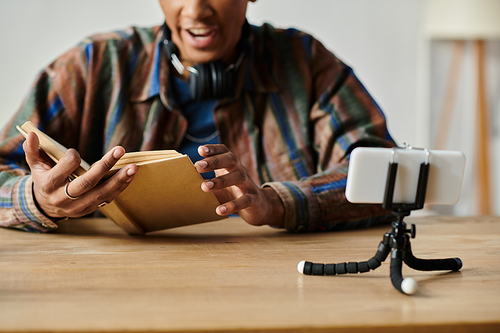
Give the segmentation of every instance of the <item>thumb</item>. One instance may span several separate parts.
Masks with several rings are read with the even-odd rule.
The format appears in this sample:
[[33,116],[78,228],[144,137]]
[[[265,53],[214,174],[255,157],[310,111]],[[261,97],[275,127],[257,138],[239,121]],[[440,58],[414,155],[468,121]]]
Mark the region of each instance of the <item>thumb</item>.
[[31,132],[27,136],[25,141],[23,144],[23,148],[25,152],[26,160],[31,170],[38,169],[42,168],[42,169],[46,170],[51,168],[42,154],[39,148],[39,141],[38,137],[35,133]]

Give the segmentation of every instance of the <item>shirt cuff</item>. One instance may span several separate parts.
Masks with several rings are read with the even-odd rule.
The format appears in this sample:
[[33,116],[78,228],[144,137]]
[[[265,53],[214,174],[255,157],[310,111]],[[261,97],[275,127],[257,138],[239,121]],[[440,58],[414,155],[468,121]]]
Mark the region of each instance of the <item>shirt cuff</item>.
[[321,219],[321,214],[320,207],[310,187],[300,182],[271,182],[261,185],[264,187],[270,187],[274,189],[284,204],[284,226],[288,231],[297,232],[302,232],[310,229],[310,224]]
[[33,193],[33,186],[32,176],[21,177],[16,183],[13,188],[12,199],[14,209],[14,213],[19,224],[14,227],[28,231],[41,232],[47,232],[55,229],[59,226],[55,222],[43,214],[38,208],[34,200]]

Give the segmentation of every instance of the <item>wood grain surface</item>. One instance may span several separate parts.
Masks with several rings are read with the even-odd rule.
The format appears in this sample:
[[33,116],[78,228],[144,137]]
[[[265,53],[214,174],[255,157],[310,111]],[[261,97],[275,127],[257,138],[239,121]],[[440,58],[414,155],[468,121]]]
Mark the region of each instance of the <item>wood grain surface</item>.
[[273,228],[250,226],[238,218],[157,232],[142,236],[129,236],[108,219],[78,219],[65,221],[56,233],[34,234],[5,229],[0,229],[0,332],[231,332],[235,331],[256,332],[487,332],[500,332],[500,217],[424,217],[406,219],[417,225],[417,237],[411,241],[414,254],[421,258],[461,257],[465,265],[460,272],[419,272],[404,266],[402,275],[414,277],[419,284],[419,291],[413,296],[402,295],[392,286],[389,276],[390,257],[377,270],[362,274],[337,276],[305,276],[298,273],[296,267],[300,260],[328,263],[369,260],[375,253],[384,233],[391,229],[388,225],[353,231],[323,233],[293,234]]

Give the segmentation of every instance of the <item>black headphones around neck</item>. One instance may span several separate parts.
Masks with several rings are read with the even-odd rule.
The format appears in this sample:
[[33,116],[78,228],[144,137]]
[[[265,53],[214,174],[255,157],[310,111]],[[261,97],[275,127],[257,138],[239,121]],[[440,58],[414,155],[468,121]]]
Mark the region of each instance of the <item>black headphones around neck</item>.
[[162,44],[167,55],[175,69],[181,74],[186,70],[191,72],[189,76],[188,83],[192,99],[196,101],[200,101],[210,99],[220,99],[234,96],[235,80],[236,74],[241,62],[248,51],[249,47],[250,25],[246,20],[242,28],[241,38],[237,46],[237,52],[240,54],[236,62],[229,66],[221,61],[205,63],[199,63],[193,67],[184,67],[178,57],[179,52],[177,47],[171,40],[171,32],[165,22],[162,27],[163,33]]

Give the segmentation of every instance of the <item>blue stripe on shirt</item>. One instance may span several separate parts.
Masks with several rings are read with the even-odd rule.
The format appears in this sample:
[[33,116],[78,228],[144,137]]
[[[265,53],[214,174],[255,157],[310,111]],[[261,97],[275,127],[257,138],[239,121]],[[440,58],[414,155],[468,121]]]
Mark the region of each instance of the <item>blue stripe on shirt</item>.
[[159,44],[155,51],[153,62],[153,66],[152,71],[150,85],[148,94],[150,95],[148,96],[158,95],[160,91],[160,55],[162,48]]
[[335,182],[329,183],[316,187],[311,187],[312,191],[317,194],[329,191],[345,188],[346,184],[346,178],[345,178]]
[[296,189],[295,186],[287,182],[282,183],[291,190],[295,195],[294,199],[295,198],[298,202],[297,203],[299,208],[300,216],[299,221],[305,221],[305,206],[306,202],[303,197],[303,194]]
[[303,46],[303,50],[308,63],[311,64],[311,36],[309,35],[304,35],[301,39]]
[[26,183],[28,178],[27,177],[22,179],[20,184],[19,186],[18,201],[21,208],[23,212],[30,220],[35,221],[37,220],[27,205],[26,199],[24,195],[25,193],[24,188],[25,190]]
[[[281,106],[277,98],[276,94],[272,93],[270,97],[274,105],[276,110],[275,115],[281,129],[281,134],[282,134],[289,149],[290,156],[292,161],[299,159],[296,153],[297,149],[294,141],[289,133],[290,131],[288,123],[283,117],[284,111]],[[299,174],[299,177],[305,177],[309,175],[304,168],[302,164],[300,158],[300,161],[295,163],[294,164],[296,172]]]
[[93,51],[93,45],[94,44],[90,43],[85,46],[85,52],[87,59],[87,66],[90,67],[90,63],[92,59]]
[[46,115],[46,123],[48,124],[52,118],[58,114],[61,110],[63,108],[63,104],[60,98],[58,97],[56,97],[50,106],[48,111]]
[[12,208],[13,206],[13,205],[12,201],[7,198],[1,198],[0,201],[0,208]]

